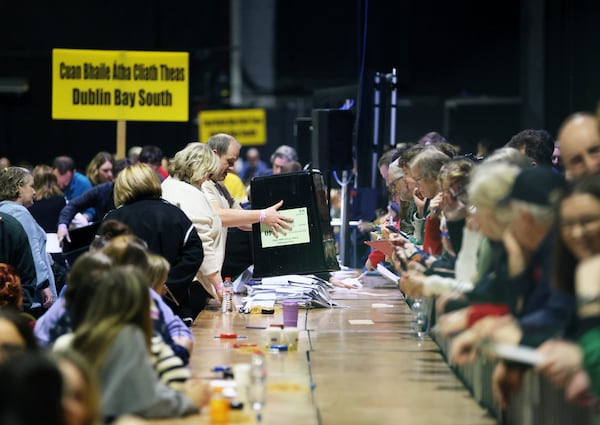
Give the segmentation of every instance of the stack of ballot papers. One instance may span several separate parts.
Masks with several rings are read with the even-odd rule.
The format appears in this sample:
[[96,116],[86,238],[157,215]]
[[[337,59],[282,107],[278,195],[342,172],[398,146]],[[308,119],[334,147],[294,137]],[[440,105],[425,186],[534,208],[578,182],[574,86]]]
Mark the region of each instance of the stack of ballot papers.
[[248,295],[243,301],[240,312],[249,313],[253,307],[259,306],[265,309],[272,309],[276,302],[282,303],[284,301],[297,301],[300,307],[319,307],[332,308],[338,305],[331,300],[330,291],[333,290],[333,285],[326,281],[315,276],[309,275],[283,275],[281,276],[263,278],[253,283],[255,284],[246,283],[246,287]]

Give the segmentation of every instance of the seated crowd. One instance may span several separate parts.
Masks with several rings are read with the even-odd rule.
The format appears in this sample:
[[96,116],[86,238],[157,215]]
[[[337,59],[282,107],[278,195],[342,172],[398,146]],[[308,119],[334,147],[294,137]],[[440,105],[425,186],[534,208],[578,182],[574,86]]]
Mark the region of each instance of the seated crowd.
[[[451,340],[449,361],[458,365],[472,363],[479,355],[489,355],[490,343],[527,346],[538,351],[541,360],[535,367],[565,393],[570,402],[588,405],[600,394],[600,353],[597,336],[600,331],[600,286],[595,275],[600,269],[600,137],[598,121],[592,114],[578,113],[567,118],[559,130],[560,163],[556,160],[555,142],[545,130],[525,130],[517,134],[504,146],[485,157],[457,156],[445,141],[421,142],[413,146],[403,146],[384,155],[379,164],[382,176],[386,181],[391,201],[398,203],[401,213],[389,228],[390,223],[372,236],[389,240],[394,249],[390,256],[374,250],[365,265],[371,271],[381,262],[400,276],[399,287],[410,299],[433,299],[436,332]],[[501,360],[492,375],[494,396],[502,408],[506,407],[526,366]]]
[[[78,173],[71,158],[59,155],[50,166],[4,168],[0,174],[0,423],[78,425],[135,421],[130,415],[147,419],[180,417],[200,410],[208,401],[208,388],[191,378],[189,360],[196,343],[189,328],[209,302],[220,303],[231,227],[247,232],[255,222],[267,225],[276,236],[291,229],[291,219],[280,213],[282,200],[263,210],[245,209],[247,178],[301,169],[294,151],[288,146],[279,147],[271,157],[271,171],[261,162],[256,150],[248,150],[249,161],[243,168],[243,180],[233,174],[242,147],[232,136],[218,133],[205,143],[190,142],[163,167],[161,151],[154,146],[144,147],[135,159],[118,161],[108,152],[99,152],[88,165],[86,175]],[[364,267],[370,270],[383,263],[400,275],[399,289],[410,298],[434,298],[439,332],[453,338],[451,362],[472,363],[483,344],[491,341],[537,348],[544,358],[538,367],[575,402],[587,403],[600,393],[600,349],[596,338],[600,329],[600,288],[593,277],[600,269],[600,134],[595,116],[578,113],[568,118],[559,131],[561,165],[553,159],[556,141],[544,130],[525,130],[485,158],[457,154],[456,149],[436,133],[429,133],[415,145],[407,144],[385,153],[378,164],[391,198],[378,238],[390,239],[394,255],[372,252]],[[97,224],[96,237],[85,252],[70,258],[46,252],[49,233],[67,244],[78,227]],[[503,383],[517,366],[500,362],[493,376],[498,400],[505,405],[511,395]],[[240,183],[243,189],[237,198],[231,194]],[[39,400],[35,410],[23,400]]]
[[[178,152],[164,169],[161,164],[162,154],[156,146],[145,146],[131,163],[117,163],[111,154],[100,151],[87,166],[87,177],[77,171],[71,158],[59,155],[51,166],[39,165],[33,169],[8,166],[0,172],[0,358],[0,423],[85,425],[116,422],[123,424],[156,418],[175,418],[197,412],[208,402],[208,386],[191,378],[189,362],[195,343],[190,327],[198,314],[211,300],[221,301],[227,227],[237,226],[245,230],[260,222],[270,227],[275,234],[285,234],[291,220],[278,212],[281,201],[263,210],[242,209],[222,182],[232,170],[242,147],[233,137],[223,134],[212,137],[206,144],[192,142]],[[78,228],[98,228],[85,253],[78,249],[69,254],[49,253],[49,236],[67,244]],[[35,410],[23,401],[32,397],[43,401]]]

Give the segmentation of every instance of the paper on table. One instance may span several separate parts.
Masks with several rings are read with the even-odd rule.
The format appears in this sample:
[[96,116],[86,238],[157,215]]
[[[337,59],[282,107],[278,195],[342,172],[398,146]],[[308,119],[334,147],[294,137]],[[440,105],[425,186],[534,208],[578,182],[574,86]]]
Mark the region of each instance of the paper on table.
[[276,299],[276,293],[274,292],[257,292],[253,294],[252,298],[255,300],[259,300],[263,301],[266,300],[275,301]]
[[356,288],[360,288],[363,286],[361,282],[356,278],[347,278],[342,280],[342,282],[346,285]]
[[251,306],[258,306],[262,307],[266,309],[273,309],[276,301],[276,292],[256,292],[251,297],[247,297],[247,299],[251,299]]
[[382,303],[373,303],[372,306],[372,308],[393,308],[394,306],[394,305]]
[[400,279],[400,277],[390,271],[381,264],[377,264],[377,271],[383,276],[394,282],[394,283],[398,283]]
[[351,319],[349,320],[348,320],[351,325],[372,325],[375,323],[371,320],[367,319]]
[[384,296],[380,293],[375,293],[364,291],[357,291],[353,293],[370,296],[377,297],[381,297]]
[[261,283],[264,285],[287,285],[291,281],[299,283],[310,284],[314,283],[314,277],[309,276],[297,275],[281,275],[277,276],[271,277],[266,277],[262,278]]

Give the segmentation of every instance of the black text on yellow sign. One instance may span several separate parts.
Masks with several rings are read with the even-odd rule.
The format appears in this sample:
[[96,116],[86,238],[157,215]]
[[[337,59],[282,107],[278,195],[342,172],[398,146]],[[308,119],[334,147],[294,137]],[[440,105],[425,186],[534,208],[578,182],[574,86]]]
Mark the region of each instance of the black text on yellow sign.
[[185,52],[157,52],[53,49],[52,72],[52,119],[92,120],[161,121],[189,121],[189,54]]
[[213,110],[201,111],[198,116],[200,140],[205,142],[210,136],[220,133],[225,133],[233,136],[241,145],[262,145],[266,143],[266,111],[263,109],[235,109],[233,110]]

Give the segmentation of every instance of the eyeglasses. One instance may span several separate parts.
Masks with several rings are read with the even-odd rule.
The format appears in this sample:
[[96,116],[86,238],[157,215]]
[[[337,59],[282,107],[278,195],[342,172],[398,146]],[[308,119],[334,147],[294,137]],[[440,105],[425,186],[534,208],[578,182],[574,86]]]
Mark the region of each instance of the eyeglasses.
[[453,199],[457,199],[458,197],[458,192],[453,189],[452,187],[448,187],[448,188],[442,190],[442,194],[443,193],[450,196]]
[[560,224],[562,231],[568,233],[573,233],[576,228],[581,227],[583,232],[587,232],[591,231],[596,224],[600,224],[600,214],[595,216],[586,216],[582,217],[577,220],[572,220],[562,221]]

